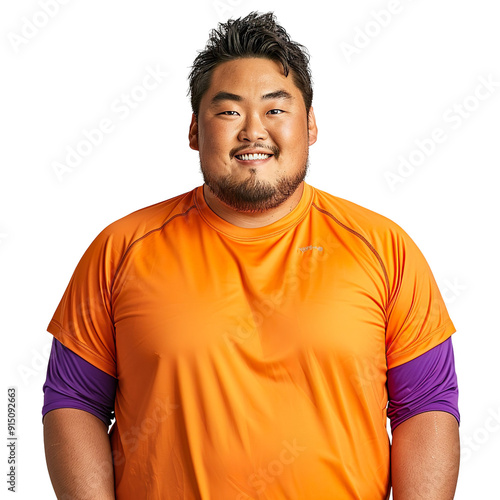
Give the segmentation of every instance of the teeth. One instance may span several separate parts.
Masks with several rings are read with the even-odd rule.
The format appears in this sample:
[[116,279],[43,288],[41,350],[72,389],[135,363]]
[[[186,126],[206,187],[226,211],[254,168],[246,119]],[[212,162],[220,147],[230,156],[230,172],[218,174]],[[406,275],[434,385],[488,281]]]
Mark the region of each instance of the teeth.
[[266,154],[244,154],[242,155],[237,155],[237,157],[243,160],[256,160],[265,159],[272,155]]

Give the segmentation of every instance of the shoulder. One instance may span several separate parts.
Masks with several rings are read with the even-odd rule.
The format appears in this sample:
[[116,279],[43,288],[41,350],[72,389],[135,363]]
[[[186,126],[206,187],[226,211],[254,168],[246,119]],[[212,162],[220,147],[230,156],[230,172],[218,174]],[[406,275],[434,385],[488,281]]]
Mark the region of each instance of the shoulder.
[[408,240],[409,236],[397,223],[387,217],[348,200],[333,195],[321,190],[314,188],[314,194],[313,198],[312,209],[323,214],[325,217],[329,217],[336,225],[345,230],[354,234],[370,243],[377,248],[388,243]]
[[195,207],[194,198],[196,189],[161,202],[139,209],[113,222],[103,229],[95,239],[91,246],[102,249],[105,248],[107,253],[113,254],[114,256],[123,255],[133,243],[161,229],[174,219],[186,215]]

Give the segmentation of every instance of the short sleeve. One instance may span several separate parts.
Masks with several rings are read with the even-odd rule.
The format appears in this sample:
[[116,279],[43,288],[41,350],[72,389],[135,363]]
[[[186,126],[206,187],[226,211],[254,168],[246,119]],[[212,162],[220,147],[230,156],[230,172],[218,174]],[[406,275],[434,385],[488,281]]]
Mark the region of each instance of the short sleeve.
[[85,360],[111,376],[116,377],[115,331],[112,315],[111,292],[114,276],[120,257],[120,252],[114,248],[113,235],[107,228],[99,234],[86,251],[77,266],[47,329],[64,345]]
[[460,424],[460,415],[458,405],[458,383],[455,369],[453,348],[451,337],[447,340],[423,354],[408,362],[389,370],[387,374],[387,384],[389,403],[387,410],[387,415],[390,420],[392,432],[404,421],[420,413],[431,411],[443,411],[452,414]]
[[388,369],[396,367],[417,357],[443,342],[455,332],[455,328],[450,318],[443,299],[428,263],[415,243],[399,226],[391,235],[391,241],[386,246],[388,269],[388,276],[390,295],[387,313],[386,336],[386,353]]
[[44,405],[42,409],[43,417],[52,410],[63,408],[72,408],[87,411],[103,421],[106,426],[110,425],[113,414],[117,380],[92,365],[61,344],[58,340],[54,338],[48,364],[46,381],[43,387],[44,395]]

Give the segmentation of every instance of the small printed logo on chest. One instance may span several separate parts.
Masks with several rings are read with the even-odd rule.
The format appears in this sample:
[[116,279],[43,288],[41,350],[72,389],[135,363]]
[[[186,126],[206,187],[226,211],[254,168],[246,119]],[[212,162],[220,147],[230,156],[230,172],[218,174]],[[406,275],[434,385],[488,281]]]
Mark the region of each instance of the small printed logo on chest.
[[299,246],[299,251],[301,251],[303,253],[307,252],[305,251],[316,250],[320,252],[324,251],[323,250],[323,247],[319,246],[315,246],[309,245],[310,246],[300,247]]

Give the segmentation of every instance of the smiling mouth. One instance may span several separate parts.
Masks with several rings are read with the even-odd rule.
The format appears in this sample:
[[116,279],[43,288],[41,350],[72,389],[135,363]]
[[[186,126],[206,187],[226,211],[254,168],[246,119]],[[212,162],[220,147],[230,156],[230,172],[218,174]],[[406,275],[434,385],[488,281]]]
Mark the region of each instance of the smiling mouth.
[[270,154],[258,153],[253,153],[255,154],[247,154],[235,155],[236,158],[241,161],[250,161],[261,160],[265,160],[274,155]]

